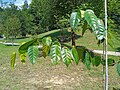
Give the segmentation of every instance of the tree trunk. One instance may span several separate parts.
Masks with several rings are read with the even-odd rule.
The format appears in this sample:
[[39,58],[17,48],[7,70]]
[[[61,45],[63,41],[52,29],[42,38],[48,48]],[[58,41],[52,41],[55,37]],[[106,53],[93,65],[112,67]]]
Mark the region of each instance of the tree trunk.
[[13,47],[14,44],[14,37],[12,33],[12,36],[11,41]]
[[75,33],[72,29],[72,46],[76,46],[75,39]]

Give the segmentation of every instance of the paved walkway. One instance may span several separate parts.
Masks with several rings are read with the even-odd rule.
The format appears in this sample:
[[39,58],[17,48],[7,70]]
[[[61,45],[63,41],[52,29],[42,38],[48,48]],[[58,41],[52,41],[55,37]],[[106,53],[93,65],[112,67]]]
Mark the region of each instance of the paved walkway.
[[10,43],[0,42],[0,44],[3,44],[9,46],[13,46],[11,45],[15,46],[19,46],[21,44],[17,43]]
[[[119,56],[120,56],[120,52],[108,51],[108,55]],[[93,52],[99,54],[103,54],[103,50],[93,50]]]

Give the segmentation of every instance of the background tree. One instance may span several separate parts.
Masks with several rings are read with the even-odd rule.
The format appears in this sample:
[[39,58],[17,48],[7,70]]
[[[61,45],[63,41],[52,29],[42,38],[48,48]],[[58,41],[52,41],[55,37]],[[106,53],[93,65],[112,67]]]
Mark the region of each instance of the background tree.
[[118,0],[108,0],[108,17],[109,15],[108,20],[108,28],[119,33],[120,35],[120,29],[119,31],[120,27],[120,1]]
[[34,20],[33,21],[34,25],[38,27],[40,32],[37,33],[39,33],[44,32],[50,30],[54,28],[55,19],[54,16],[54,11],[55,13],[54,8],[55,0],[41,0],[43,1],[39,0],[32,0],[32,2],[30,6],[30,11],[33,16],[34,16]]
[[29,6],[27,0],[25,0],[24,3],[23,7],[22,5],[22,10],[19,10],[19,14],[18,14],[21,24],[20,33],[22,36],[26,36],[26,34],[31,33],[31,31],[33,24],[32,26],[33,17],[29,12]]
[[4,35],[8,38],[11,36],[12,36],[11,39],[13,44],[13,42],[14,37],[15,37],[19,34],[20,24],[21,26],[20,22],[19,18],[18,18],[14,15],[9,17],[8,17],[5,22],[4,25],[4,32],[3,30]]

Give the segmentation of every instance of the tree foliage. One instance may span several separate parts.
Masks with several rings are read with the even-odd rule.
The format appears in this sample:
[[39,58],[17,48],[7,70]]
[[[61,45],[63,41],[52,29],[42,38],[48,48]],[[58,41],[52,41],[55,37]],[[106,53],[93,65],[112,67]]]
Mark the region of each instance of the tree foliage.
[[4,34],[6,34],[6,33],[11,36],[14,36],[12,35],[17,36],[19,34],[19,30],[21,25],[20,22],[19,18],[17,18],[17,17],[13,15],[13,16],[8,17],[8,20],[7,18],[4,24],[5,29],[4,32],[5,30]]
[[[25,36],[28,34],[33,34],[31,35],[37,34],[51,30],[58,28],[60,28],[60,26],[66,27],[66,25],[63,26],[61,22],[60,24],[59,21],[63,20],[65,17],[65,19],[69,20],[70,16],[70,14],[74,11],[75,13],[78,8],[85,11],[87,9],[92,9],[97,17],[101,19],[102,18],[104,18],[104,1],[102,0],[97,1],[97,0],[61,0],[32,0],[31,4],[29,6],[27,0],[24,0],[24,5],[20,7],[14,5],[15,0],[12,0],[12,3],[10,0],[7,2],[3,2],[5,1],[1,0],[2,5],[0,8],[0,24],[6,21],[7,17],[12,15],[16,15],[17,18],[19,18],[21,25],[19,33],[20,34],[23,36]],[[120,13],[118,7],[119,9],[119,0],[108,0],[108,25],[111,30],[119,32],[119,17]],[[0,25],[0,26],[4,26],[2,25]],[[64,18],[62,18],[63,16]],[[81,23],[83,23],[82,21]],[[69,27],[69,24],[68,25]]]
[[120,30],[119,32],[120,26],[119,27],[120,24],[120,17],[119,19],[120,15],[120,9],[119,11],[120,5],[120,1],[118,0],[108,0],[108,17],[109,15],[108,20],[108,28],[112,30],[113,31],[115,31],[119,33],[120,35]]
[[17,6],[13,5],[15,4],[10,4],[10,7],[8,7],[4,9],[3,8],[1,13],[0,14],[0,18],[1,16],[0,20],[0,24],[2,27],[1,32],[0,33],[4,34],[8,39],[10,35],[11,36],[13,36],[11,37],[16,36],[19,34],[19,29],[20,31],[21,24],[20,20],[17,15],[18,13]]

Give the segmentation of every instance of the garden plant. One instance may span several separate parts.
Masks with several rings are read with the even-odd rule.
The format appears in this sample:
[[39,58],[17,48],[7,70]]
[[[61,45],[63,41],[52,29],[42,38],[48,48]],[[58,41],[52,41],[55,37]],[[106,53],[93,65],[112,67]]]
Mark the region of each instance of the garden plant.
[[[103,60],[101,60],[101,58],[90,50],[87,49],[87,48],[73,45],[71,49],[67,47],[62,45],[57,41],[52,41],[51,37],[46,37],[42,39],[42,49],[40,49],[38,48],[39,42],[39,38],[37,38],[35,39],[22,44],[19,48],[19,52],[20,60],[24,63],[25,63],[27,54],[28,54],[30,62],[33,64],[34,64],[38,57],[39,51],[39,50],[43,52],[42,53],[43,57],[50,56],[51,60],[53,64],[58,64],[60,60],[63,60],[63,63],[68,67],[70,63],[71,63],[75,62],[77,66],[80,61],[82,61],[84,63],[88,70],[89,68],[90,70],[91,63],[93,66],[97,66],[101,64],[105,65],[105,61]],[[105,38],[105,30],[104,26],[103,21],[98,18],[97,17],[92,10],[88,10],[84,11],[80,10],[77,10],[77,12],[72,12],[70,20],[70,24],[73,31],[77,30],[77,28],[82,17],[83,18],[84,18],[85,23],[86,23],[90,26],[96,37],[96,38],[100,44],[101,43],[104,42]],[[13,52],[11,59],[11,66],[13,69],[15,65],[16,53],[16,52]],[[116,67],[118,73],[120,76],[120,62],[117,62]],[[110,59],[108,61],[109,65],[114,65],[114,60]],[[84,28],[82,32],[84,33],[86,29],[85,30]]]

